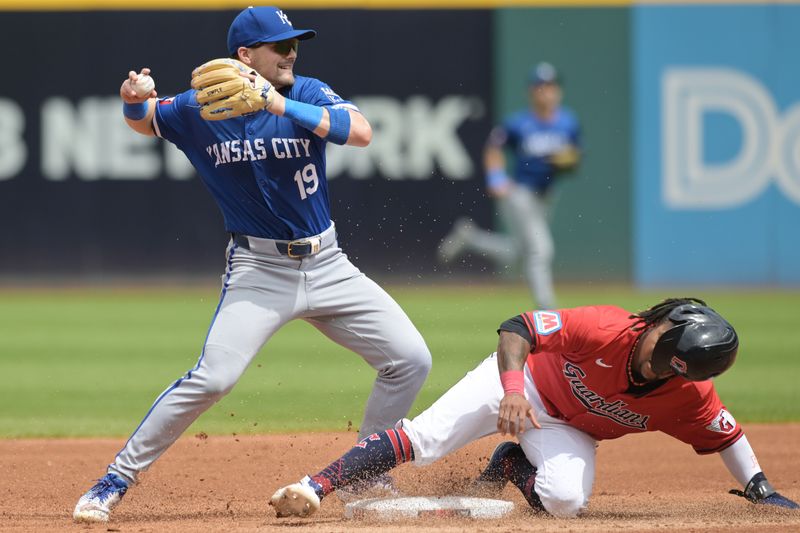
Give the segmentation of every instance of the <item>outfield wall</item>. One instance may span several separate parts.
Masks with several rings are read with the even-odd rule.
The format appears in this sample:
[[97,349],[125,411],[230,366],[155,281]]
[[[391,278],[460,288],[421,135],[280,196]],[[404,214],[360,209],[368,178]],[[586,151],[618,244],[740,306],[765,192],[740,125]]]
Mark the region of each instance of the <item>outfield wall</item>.
[[800,285],[800,71],[795,53],[800,46],[800,5],[744,5],[740,6],[644,6],[633,9],[633,84],[635,121],[632,153],[635,159],[634,243],[636,280],[642,285],[693,283]]
[[[367,150],[333,147],[329,151],[332,209],[345,249],[365,271],[429,279],[453,272],[488,276],[496,269],[480,257],[444,270],[435,264],[435,247],[456,217],[467,214],[486,227],[495,220],[492,203],[484,196],[480,151],[492,122],[524,104],[526,72],[537,60],[551,60],[564,73],[565,102],[581,116],[586,155],[579,171],[561,181],[554,221],[557,280],[634,281],[644,286],[695,283],[800,285],[800,252],[794,232],[800,225],[800,156],[794,107],[799,79],[790,57],[800,36],[800,5],[635,6],[628,3],[567,7],[518,5],[496,8],[493,2],[445,3],[461,9],[400,9],[389,1],[363,4],[381,9],[314,9],[314,2],[292,2],[302,8],[288,11],[296,26],[317,28],[320,37],[302,45],[296,71],[323,79],[360,105],[375,127],[375,140]],[[224,53],[225,30],[239,8],[224,2],[199,2],[196,11],[132,11],[123,1],[107,4],[118,11],[95,11],[90,2],[68,4],[89,11],[50,11],[52,3],[32,0],[21,7],[3,0],[0,13],[0,44],[6,50],[27,50],[8,55],[0,104],[0,275],[45,274],[215,273],[221,271],[226,236],[216,206],[183,157],[165,143],[130,133],[121,119],[117,91],[127,69],[151,66],[161,95],[185,90],[192,66]],[[134,29],[148,26],[147,39],[133,45]]]
[[537,9],[501,9],[495,13],[495,116],[503,116],[527,105],[526,82],[531,66],[542,60],[548,60],[558,67],[563,77],[564,103],[577,113],[581,122],[584,147],[584,158],[579,170],[559,180],[552,228],[557,248],[556,279],[583,279],[598,282],[628,280],[631,274],[630,192],[631,188],[630,135],[629,10],[625,8]]

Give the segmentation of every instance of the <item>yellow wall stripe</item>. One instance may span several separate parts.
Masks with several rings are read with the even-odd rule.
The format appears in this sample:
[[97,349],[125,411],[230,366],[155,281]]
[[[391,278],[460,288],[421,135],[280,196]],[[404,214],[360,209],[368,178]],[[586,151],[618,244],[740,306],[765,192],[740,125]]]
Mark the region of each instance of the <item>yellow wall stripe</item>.
[[588,0],[279,0],[259,2],[236,0],[0,0],[0,11],[75,11],[98,10],[194,10],[241,9],[249,5],[278,5],[286,9],[439,9],[497,8],[510,7],[608,7],[642,5],[697,5],[720,4],[746,4],[761,5],[798,4],[800,0]]

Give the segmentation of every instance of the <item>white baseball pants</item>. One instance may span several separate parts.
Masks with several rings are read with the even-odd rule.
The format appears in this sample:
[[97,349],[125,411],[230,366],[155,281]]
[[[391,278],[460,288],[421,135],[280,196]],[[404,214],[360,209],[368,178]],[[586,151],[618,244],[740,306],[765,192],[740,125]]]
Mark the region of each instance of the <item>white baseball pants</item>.
[[[525,392],[534,409],[534,414],[543,429],[529,428],[519,436],[519,441],[530,463],[537,468],[535,490],[547,511],[556,517],[574,517],[587,506],[593,484],[595,468],[596,442],[587,434],[547,414],[526,365],[525,374]],[[499,405],[504,393],[499,377],[496,354],[492,354],[451,388],[429,408],[412,420],[404,419],[401,423],[413,446],[416,466],[429,464],[479,438],[496,433]]]

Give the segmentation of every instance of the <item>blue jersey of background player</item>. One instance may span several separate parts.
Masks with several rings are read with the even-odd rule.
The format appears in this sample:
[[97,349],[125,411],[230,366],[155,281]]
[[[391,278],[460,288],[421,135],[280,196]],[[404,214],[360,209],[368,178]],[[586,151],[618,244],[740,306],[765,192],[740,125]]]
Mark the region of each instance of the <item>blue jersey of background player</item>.
[[[489,149],[507,147],[511,149],[515,158],[513,169],[513,180],[538,192],[547,192],[559,172],[573,168],[578,163],[578,151],[580,147],[580,128],[577,118],[572,111],[560,105],[561,91],[555,69],[548,63],[541,63],[532,71],[529,81],[530,106],[509,116],[491,132],[488,142]],[[496,163],[489,165],[487,176],[490,192],[503,187],[507,178],[504,173],[497,175],[505,166]]]
[[[432,357],[423,339],[401,308],[385,291],[356,268],[338,246],[335,228],[330,218],[324,152],[327,142],[366,147],[373,135],[369,123],[351,102],[341,99],[326,83],[292,73],[300,41],[314,37],[314,30],[295,30],[285,12],[273,6],[244,9],[234,20],[228,32],[228,53],[267,80],[277,91],[268,109],[218,121],[203,120],[194,90],[156,101],[156,92],[139,97],[134,87],[150,69],[130,73],[120,89],[126,123],[134,130],[145,135],[157,135],[174,143],[190,159],[218,204],[231,235],[220,300],[196,365],[169,386],[158,398],[108,468],[106,475],[80,498],[72,516],[79,521],[105,521],[131,485],[183,432],[198,416],[231,390],[260,349],[281,326],[294,319],[304,319],[333,341],[359,354],[378,373],[358,432],[361,439],[406,416],[429,371]],[[290,356],[303,359],[305,346],[297,345]],[[391,489],[390,479],[381,479],[377,485]],[[311,368],[309,388],[317,377]]]

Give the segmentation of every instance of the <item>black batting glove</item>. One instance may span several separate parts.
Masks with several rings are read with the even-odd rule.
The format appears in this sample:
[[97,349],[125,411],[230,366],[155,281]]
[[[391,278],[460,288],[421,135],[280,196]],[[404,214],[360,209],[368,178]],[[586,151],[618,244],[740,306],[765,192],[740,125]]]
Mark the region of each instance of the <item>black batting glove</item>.
[[757,504],[772,505],[788,509],[800,509],[800,505],[788,498],[778,493],[768,481],[763,472],[759,472],[758,474],[754,475],[743,491],[734,489],[729,491],[729,493],[746,498],[750,502]]

